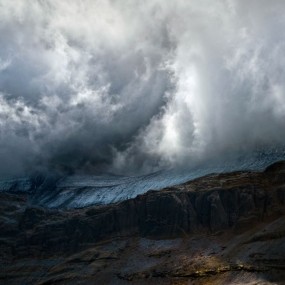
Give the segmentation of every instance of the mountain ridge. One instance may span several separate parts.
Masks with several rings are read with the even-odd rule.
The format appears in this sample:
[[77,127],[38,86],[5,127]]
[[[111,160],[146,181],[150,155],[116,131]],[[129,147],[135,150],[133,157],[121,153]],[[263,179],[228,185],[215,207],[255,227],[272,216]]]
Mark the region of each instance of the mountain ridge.
[[148,284],[252,284],[285,284],[285,162],[279,162],[260,172],[250,172],[242,171],[210,175],[158,191],[149,191],[132,199],[107,205],[93,206],[77,209],[51,209],[30,205],[27,194],[0,193],[0,242],[2,255],[0,260],[2,271],[0,278],[6,284],[84,284]]

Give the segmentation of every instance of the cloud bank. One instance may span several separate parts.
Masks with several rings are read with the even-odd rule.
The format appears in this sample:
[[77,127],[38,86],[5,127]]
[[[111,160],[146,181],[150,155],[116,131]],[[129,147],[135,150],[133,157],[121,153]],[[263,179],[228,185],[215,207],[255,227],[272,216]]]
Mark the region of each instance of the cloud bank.
[[239,152],[281,145],[285,138],[285,35],[284,0],[279,0],[216,0],[171,1],[157,0],[136,1],[122,0],[76,0],[72,1],[34,0],[0,0],[0,175],[24,173],[44,169],[54,169],[70,172],[86,172],[109,171],[123,173],[133,173],[153,171],[165,167],[175,167],[203,160],[215,155],[221,157],[234,152]]

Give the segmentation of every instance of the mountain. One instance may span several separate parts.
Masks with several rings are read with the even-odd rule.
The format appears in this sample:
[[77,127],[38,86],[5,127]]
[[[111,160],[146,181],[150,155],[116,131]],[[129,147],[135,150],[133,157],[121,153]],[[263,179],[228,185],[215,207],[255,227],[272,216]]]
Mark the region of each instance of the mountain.
[[280,161],[268,167],[263,171],[240,171],[209,175],[157,191],[149,191],[134,198],[106,205],[94,205],[79,209],[47,208],[31,204],[28,192],[16,193],[2,192],[0,199],[0,240],[1,244],[0,279],[3,284],[218,284],[285,284],[285,161]]
[[21,193],[28,193],[29,202],[31,205],[52,208],[70,209],[75,208],[80,208],[93,205],[104,205],[126,200],[133,198],[150,190],[158,190],[176,185],[212,173],[222,173],[240,170],[252,170],[259,171],[278,160],[285,159],[285,150],[274,150],[258,151],[249,154],[245,153],[238,156],[227,157],[227,160],[219,160],[215,159],[202,162],[197,166],[191,168],[187,167],[176,169],[167,169],[145,175],[137,176],[120,176],[111,174],[89,175],[65,175],[51,172],[47,173],[39,173],[23,177],[4,178],[0,179],[0,192]]

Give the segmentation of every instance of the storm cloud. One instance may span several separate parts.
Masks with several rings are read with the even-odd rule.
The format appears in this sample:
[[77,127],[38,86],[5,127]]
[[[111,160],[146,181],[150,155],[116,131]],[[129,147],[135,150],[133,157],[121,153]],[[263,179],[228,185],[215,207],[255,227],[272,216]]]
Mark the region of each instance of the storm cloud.
[[76,0],[72,1],[34,0],[0,0],[0,175],[24,173],[44,169],[53,169],[70,172],[86,172],[109,171],[121,173],[135,173],[152,171],[165,167],[174,167],[203,160],[212,156],[224,156],[231,153],[282,145],[285,138],[285,34],[284,0],[271,0],[216,0],[171,1],[159,0],[133,1],[123,0]]

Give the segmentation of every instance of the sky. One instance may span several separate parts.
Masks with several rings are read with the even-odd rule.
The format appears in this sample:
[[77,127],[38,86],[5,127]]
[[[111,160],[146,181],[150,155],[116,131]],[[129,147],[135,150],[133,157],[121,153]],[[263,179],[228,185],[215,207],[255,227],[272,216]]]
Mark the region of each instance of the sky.
[[152,172],[163,168],[193,165],[213,157],[226,158],[230,154],[283,145],[285,137],[285,27],[285,0],[178,0],[174,1],[156,0],[60,0],[0,0],[0,175],[21,174],[41,170],[54,170],[72,173],[76,172],[87,173],[107,172],[131,174]]

